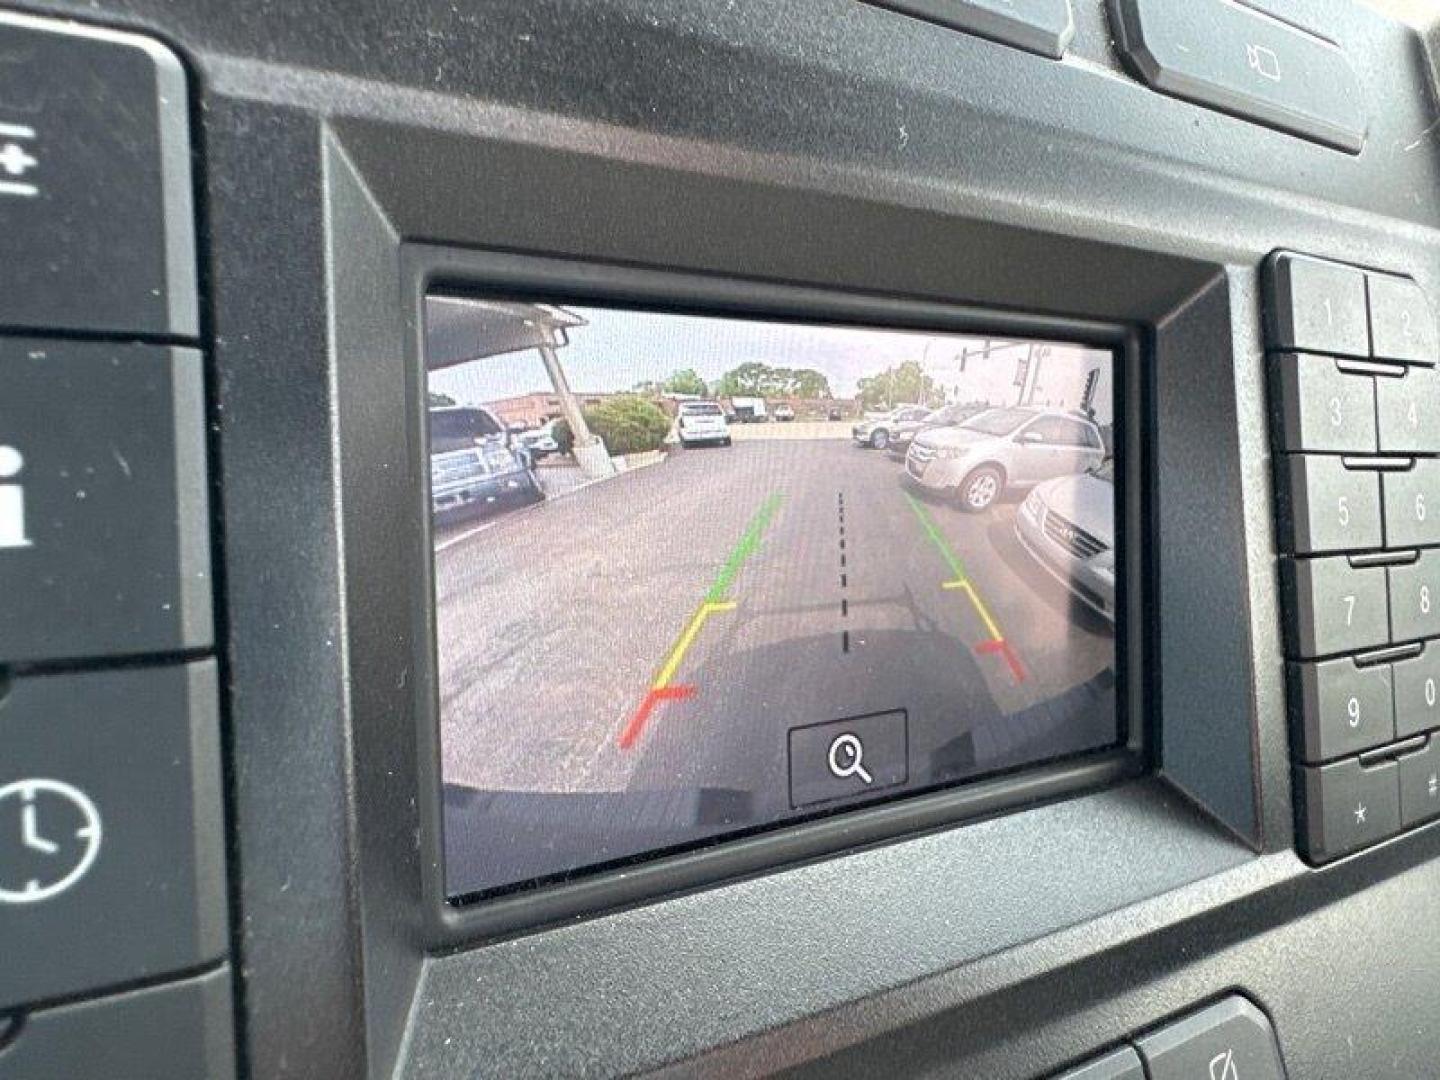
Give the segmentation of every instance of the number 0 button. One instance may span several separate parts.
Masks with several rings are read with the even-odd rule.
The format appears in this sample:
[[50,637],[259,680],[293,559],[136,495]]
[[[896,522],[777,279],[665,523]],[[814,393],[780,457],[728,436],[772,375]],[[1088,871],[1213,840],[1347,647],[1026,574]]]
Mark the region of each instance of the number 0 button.
[[1430,642],[1419,656],[1393,663],[1396,728],[1397,738],[1403,738],[1440,728],[1440,642]]

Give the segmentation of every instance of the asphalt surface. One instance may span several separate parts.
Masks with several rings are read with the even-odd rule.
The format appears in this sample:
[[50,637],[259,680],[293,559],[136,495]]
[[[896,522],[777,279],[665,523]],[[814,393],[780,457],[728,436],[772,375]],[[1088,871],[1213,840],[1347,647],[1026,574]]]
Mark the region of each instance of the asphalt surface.
[[[437,538],[437,606],[444,776],[447,784],[449,869],[452,891],[470,891],[814,810],[791,805],[791,743],[808,792],[858,800],[896,793],[895,782],[916,787],[1114,741],[1113,631],[1038,567],[1014,537],[1014,500],[975,516],[912,489],[897,461],[837,439],[771,439],[673,452],[665,462]],[[840,733],[865,732],[871,785],[854,772],[835,778],[823,753]],[[887,713],[799,736],[792,729]],[[855,765],[848,745],[836,757],[843,772]]]

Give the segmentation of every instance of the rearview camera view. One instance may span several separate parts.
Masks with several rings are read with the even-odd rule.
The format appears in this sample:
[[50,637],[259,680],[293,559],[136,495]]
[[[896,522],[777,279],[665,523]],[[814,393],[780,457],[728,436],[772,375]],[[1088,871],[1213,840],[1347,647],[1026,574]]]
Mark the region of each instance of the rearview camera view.
[[455,899],[546,880],[1117,743],[1114,363],[1109,351],[1057,342],[439,296],[426,300],[426,361],[447,893]]

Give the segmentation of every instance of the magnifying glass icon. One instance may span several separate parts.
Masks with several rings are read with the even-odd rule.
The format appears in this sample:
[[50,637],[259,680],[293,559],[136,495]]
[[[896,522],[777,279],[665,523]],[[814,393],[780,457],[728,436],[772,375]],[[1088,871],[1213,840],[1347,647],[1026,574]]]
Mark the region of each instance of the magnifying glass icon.
[[850,733],[845,733],[834,739],[829,747],[828,760],[829,768],[833,775],[842,779],[858,776],[867,784],[873,783],[873,778],[863,765],[863,745],[858,737]]

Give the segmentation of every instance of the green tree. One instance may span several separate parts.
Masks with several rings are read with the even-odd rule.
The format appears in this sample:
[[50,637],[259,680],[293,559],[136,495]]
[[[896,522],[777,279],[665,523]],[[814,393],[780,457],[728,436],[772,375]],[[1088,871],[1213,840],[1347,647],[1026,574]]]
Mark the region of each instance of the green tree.
[[809,399],[825,398],[831,396],[828,380],[822,372],[812,369],[795,369],[771,366],[757,361],[749,361],[725,373],[716,385],[715,394],[723,397],[746,396],[766,397],[777,396],[791,396]]
[[661,390],[668,393],[704,396],[708,393],[708,388],[704,380],[692,369],[685,369],[674,372],[661,383]]
[[833,396],[827,378],[822,372],[811,369],[800,369],[793,372],[790,394],[806,400],[827,399]]
[[773,369],[761,362],[751,361],[740,365],[724,374],[716,385],[717,396],[729,397],[742,396],[763,396],[770,391],[770,384],[773,377]]
[[872,376],[857,381],[857,395],[863,408],[869,409],[888,408],[907,403],[935,406],[943,403],[943,392],[916,361],[910,360]]
[[427,391],[428,408],[434,408],[455,406],[457,403],[453,397],[445,394],[433,391]]

